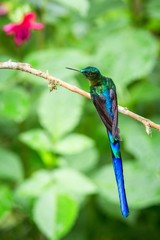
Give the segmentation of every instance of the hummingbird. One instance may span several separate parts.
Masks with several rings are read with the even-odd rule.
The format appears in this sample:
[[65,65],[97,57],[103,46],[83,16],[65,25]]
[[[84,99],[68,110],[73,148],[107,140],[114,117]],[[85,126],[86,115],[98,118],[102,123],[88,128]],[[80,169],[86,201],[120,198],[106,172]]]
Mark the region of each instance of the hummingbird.
[[125,191],[123,171],[122,160],[120,149],[120,143],[121,139],[119,134],[118,121],[118,105],[117,100],[116,87],[112,79],[102,75],[98,68],[90,66],[87,67],[80,70],[73,68],[67,67],[67,69],[73,70],[82,73],[89,81],[91,98],[96,109],[107,131],[110,145],[115,176],[117,184],[121,212],[124,217],[127,217],[129,214],[129,210]]

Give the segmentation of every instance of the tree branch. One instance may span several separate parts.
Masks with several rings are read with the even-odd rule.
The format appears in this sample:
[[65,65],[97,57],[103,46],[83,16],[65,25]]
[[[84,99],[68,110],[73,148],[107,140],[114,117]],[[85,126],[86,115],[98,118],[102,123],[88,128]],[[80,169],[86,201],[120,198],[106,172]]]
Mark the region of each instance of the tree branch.
[[[48,81],[48,84],[51,90],[56,89],[57,86],[59,85],[71,91],[79,94],[89,99],[91,99],[91,97],[89,93],[73,85],[67,83],[57,78],[50,75],[49,74],[33,68],[32,67],[30,64],[26,63],[13,62],[10,60],[6,62],[0,62],[0,69],[7,69],[18,70],[26,72],[45,79]],[[146,131],[148,135],[151,134],[151,128],[155,128],[156,130],[160,130],[160,124],[157,124],[148,119],[141,116],[135,113],[130,111],[126,108],[121,106],[118,106],[118,111],[123,114],[128,116],[142,123],[145,127]]]

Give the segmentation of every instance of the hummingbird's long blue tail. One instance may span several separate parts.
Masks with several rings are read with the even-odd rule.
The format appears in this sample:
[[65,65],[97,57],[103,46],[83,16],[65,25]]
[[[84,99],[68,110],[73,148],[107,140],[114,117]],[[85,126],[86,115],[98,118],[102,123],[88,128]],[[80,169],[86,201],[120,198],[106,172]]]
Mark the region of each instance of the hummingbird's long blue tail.
[[129,215],[129,210],[126,196],[124,182],[123,170],[122,161],[120,150],[120,144],[119,140],[114,140],[109,130],[108,133],[110,144],[111,149],[112,153],[112,158],[114,169],[117,185],[118,189],[118,193],[120,202],[120,206],[121,210],[123,216],[126,217]]

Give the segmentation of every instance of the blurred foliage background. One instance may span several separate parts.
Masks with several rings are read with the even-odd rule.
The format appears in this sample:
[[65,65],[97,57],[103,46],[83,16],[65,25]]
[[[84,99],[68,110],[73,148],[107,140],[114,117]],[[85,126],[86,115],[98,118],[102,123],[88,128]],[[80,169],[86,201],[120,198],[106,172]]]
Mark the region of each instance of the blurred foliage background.
[[[130,209],[130,215],[126,220],[121,216],[117,191],[111,160],[111,156],[105,129],[92,105],[91,101],[60,87],[56,90],[50,93],[45,80],[19,71],[1,70],[0,76],[0,235],[2,240],[6,239],[43,240],[78,240],[159,239],[160,233],[160,141],[160,134],[157,130],[152,130],[152,136],[148,136],[145,131],[144,126],[127,116],[119,115],[119,125],[123,141],[121,145],[123,159],[126,188]],[[131,110],[158,123],[160,122],[160,63],[159,50],[160,28],[160,0],[154,0],[49,0],[13,0],[0,2],[7,9],[6,14],[0,15],[0,61],[14,60],[29,63],[35,68],[43,70],[65,81],[80,87],[88,92],[88,82],[80,75],[64,68],[67,66],[81,68],[91,65],[98,67],[104,75],[111,77],[117,86],[119,104],[127,107]],[[34,31],[29,41],[19,47],[16,46],[11,36],[7,36],[1,28],[6,24],[17,21],[22,17],[24,12],[34,11],[37,15],[37,21],[45,24],[45,28],[40,31]]]

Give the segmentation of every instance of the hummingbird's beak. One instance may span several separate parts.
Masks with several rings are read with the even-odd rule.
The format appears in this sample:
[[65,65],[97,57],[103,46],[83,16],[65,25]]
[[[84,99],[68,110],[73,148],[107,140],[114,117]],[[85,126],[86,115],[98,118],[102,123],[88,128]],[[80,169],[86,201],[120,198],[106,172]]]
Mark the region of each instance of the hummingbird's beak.
[[81,71],[79,70],[74,68],[66,67],[67,69],[72,70],[79,72]]

